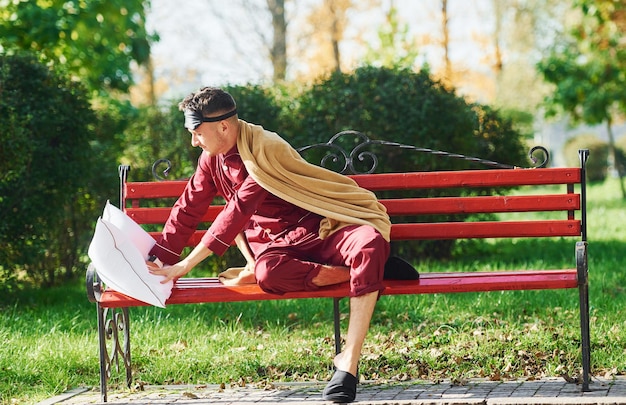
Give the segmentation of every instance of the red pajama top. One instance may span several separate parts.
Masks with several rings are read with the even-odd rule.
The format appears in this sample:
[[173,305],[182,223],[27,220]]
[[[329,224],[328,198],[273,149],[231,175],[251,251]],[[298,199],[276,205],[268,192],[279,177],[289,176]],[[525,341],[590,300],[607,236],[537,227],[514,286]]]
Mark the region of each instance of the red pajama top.
[[180,260],[179,256],[189,238],[197,228],[202,218],[216,195],[222,196],[226,202],[225,207],[208,229],[201,242],[215,254],[221,255],[230,247],[237,235],[244,230],[252,252],[256,256],[276,240],[296,226],[305,226],[309,231],[317,234],[321,217],[275,196],[258,185],[248,174],[236,146],[225,154],[214,156],[202,153],[199,159],[197,169],[173,208],[159,240],[152,252],[165,263],[172,264]]

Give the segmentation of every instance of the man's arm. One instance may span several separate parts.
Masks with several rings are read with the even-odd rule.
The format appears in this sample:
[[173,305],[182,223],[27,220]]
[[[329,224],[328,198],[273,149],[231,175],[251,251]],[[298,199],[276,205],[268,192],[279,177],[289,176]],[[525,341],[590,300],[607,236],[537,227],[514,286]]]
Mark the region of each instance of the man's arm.
[[209,157],[203,153],[198,160],[198,165],[194,174],[189,181],[180,197],[175,204],[163,229],[161,236],[150,253],[158,257],[163,263],[172,264],[180,262],[180,253],[197,227],[217,192],[215,185],[210,174]]

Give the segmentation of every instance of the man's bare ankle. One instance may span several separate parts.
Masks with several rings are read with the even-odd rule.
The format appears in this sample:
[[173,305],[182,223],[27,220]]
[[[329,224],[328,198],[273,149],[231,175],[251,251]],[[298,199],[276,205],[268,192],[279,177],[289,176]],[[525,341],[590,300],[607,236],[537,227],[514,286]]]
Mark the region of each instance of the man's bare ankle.
[[317,286],[325,286],[337,284],[351,280],[350,279],[350,272],[349,268],[344,266],[340,266],[322,265],[321,269],[317,276],[312,279],[313,284]]

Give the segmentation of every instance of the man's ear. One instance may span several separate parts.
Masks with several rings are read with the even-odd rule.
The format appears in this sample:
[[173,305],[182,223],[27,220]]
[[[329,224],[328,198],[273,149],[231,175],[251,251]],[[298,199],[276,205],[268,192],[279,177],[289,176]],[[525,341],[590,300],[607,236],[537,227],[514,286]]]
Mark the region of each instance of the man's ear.
[[219,127],[222,133],[228,132],[227,131],[231,125],[228,120],[223,120],[219,122]]
[[229,118],[219,122],[219,127],[223,134],[224,133],[233,132],[237,137],[238,129],[238,120],[236,119]]

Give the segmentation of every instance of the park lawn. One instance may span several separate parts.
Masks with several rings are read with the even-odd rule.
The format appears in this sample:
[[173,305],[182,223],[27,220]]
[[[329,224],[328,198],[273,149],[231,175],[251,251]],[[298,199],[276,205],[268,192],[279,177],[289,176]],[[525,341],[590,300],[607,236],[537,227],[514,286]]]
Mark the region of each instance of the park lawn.
[[[377,307],[360,366],[362,378],[388,382],[416,379],[463,381],[474,377],[498,379],[520,378],[533,379],[549,376],[576,377],[580,372],[578,294],[576,290],[553,291],[502,292],[382,297]],[[205,383],[247,384],[283,381],[325,381],[330,377],[333,352],[332,299],[301,300],[172,306],[165,308],[131,308],[132,358],[135,382],[148,384]],[[87,301],[84,283],[80,281],[66,286],[43,290],[25,290],[0,302],[0,404],[33,403],[79,386],[97,387],[99,382],[98,350],[95,306]],[[607,376],[626,373],[626,274],[626,259],[622,253],[626,239],[626,203],[621,197],[617,181],[612,179],[590,187],[588,204],[591,325],[593,374]],[[547,263],[570,267],[575,260],[572,241],[545,240],[541,241],[504,241],[462,245],[456,258],[447,262],[418,263],[421,272],[466,269],[544,268]],[[111,389],[125,389],[121,372],[110,383]],[[347,315],[347,300],[342,300],[343,313]]]

